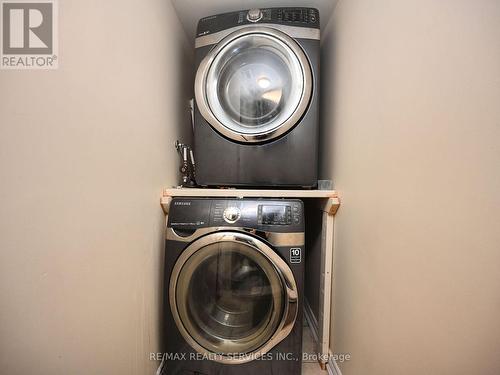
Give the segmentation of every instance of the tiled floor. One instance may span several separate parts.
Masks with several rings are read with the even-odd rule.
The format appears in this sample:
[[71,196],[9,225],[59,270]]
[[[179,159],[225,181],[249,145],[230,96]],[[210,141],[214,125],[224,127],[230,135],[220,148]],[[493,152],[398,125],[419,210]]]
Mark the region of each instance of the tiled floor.
[[[315,345],[312,333],[306,322],[303,331],[303,353],[315,353]],[[322,371],[317,361],[313,362],[303,362],[302,367],[302,375],[328,375],[327,371]]]

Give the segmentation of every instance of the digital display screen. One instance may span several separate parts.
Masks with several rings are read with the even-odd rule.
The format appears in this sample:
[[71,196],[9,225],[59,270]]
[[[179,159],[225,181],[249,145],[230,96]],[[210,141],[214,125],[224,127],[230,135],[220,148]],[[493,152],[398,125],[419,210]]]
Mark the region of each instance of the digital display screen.
[[280,205],[262,205],[259,214],[260,218],[260,222],[264,224],[287,224],[291,221],[289,219],[290,213],[290,206]]

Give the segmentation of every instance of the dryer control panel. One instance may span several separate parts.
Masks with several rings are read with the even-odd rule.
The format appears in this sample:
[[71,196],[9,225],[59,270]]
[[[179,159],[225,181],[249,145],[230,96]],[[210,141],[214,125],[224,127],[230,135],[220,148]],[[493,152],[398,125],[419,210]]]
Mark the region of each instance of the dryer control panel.
[[296,7],[281,7],[279,8],[257,8],[215,15],[203,18],[199,21],[196,35],[197,37],[210,34],[238,26],[250,24],[264,23],[279,24],[292,26],[313,28],[320,29],[319,12],[316,8]]
[[173,228],[194,229],[204,227],[241,227],[274,232],[299,232],[304,230],[303,209],[302,201],[295,199],[248,199],[184,198],[176,198],[172,200],[169,212],[168,226]]

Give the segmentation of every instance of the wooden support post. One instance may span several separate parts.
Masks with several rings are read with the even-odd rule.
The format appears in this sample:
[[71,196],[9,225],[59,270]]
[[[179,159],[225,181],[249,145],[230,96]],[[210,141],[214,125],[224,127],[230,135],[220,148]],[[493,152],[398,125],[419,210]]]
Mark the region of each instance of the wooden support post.
[[322,202],[322,226],[321,249],[320,284],[321,286],[319,299],[318,336],[318,351],[320,355],[319,361],[322,369],[326,366],[327,359],[330,349],[330,329],[332,317],[332,311],[331,307],[332,301],[331,297],[333,284],[333,260],[334,262],[333,246],[334,216],[338,208],[339,204],[338,198],[329,198]]

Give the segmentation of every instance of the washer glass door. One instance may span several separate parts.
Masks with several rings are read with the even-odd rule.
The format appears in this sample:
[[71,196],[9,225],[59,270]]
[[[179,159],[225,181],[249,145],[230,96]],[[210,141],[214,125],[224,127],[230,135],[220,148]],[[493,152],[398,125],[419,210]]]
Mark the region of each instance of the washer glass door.
[[300,46],[285,34],[276,30],[264,28],[253,30],[240,30],[230,35],[215,48],[200,65],[197,86],[202,86],[202,93],[197,95],[197,102],[201,112],[214,128],[223,134],[233,139],[246,142],[269,140],[282,134],[296,124],[306,110],[312,91],[310,66]]
[[[289,293],[282,275],[271,259],[266,256],[265,252],[273,253],[272,249],[259,240],[245,234],[219,233],[194,242],[183,253],[175,265],[170,286],[171,307],[178,326],[185,339],[199,352],[220,354],[222,356],[237,354],[247,354],[257,352],[270,343],[282,327],[285,317],[289,311]],[[263,254],[262,248],[267,248]]]

